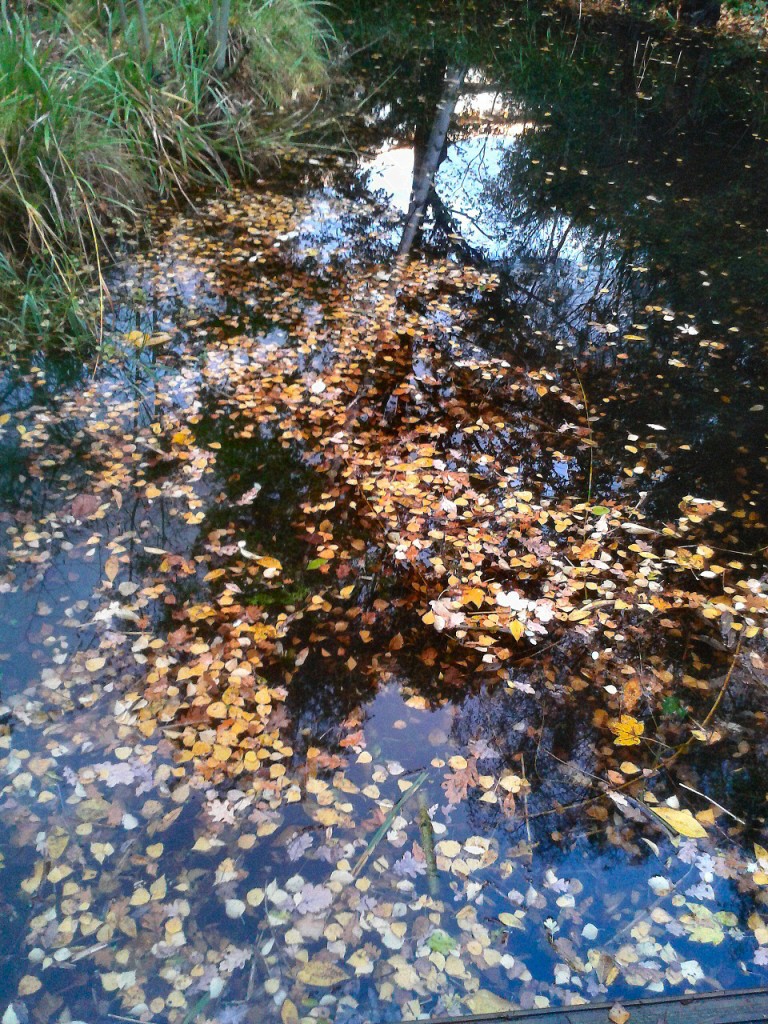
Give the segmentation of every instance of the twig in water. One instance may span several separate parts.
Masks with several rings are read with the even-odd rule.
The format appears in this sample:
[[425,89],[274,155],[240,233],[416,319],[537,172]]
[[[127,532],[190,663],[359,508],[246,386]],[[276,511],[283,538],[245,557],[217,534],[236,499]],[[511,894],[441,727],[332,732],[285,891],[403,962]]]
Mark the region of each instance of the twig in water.
[[680,782],[679,785],[683,788],[703,798],[741,825],[745,826],[746,822],[731,812],[721,804],[716,801],[702,792],[684,783]]
[[714,703],[702,724],[702,729],[706,728],[709,724],[717,710],[727,690],[733,672],[739,656],[742,644],[743,636],[739,635],[733,659],[726,675],[722,686]]
[[[137,1024],[137,1018],[120,1015],[112,1013],[109,1013],[107,1016],[113,1019],[130,1022],[130,1024]],[[145,1023],[148,1024],[159,1024],[159,1022],[151,1020]]]
[[434,843],[434,833],[426,798],[423,792],[420,792],[418,801],[419,805],[419,827],[421,838],[421,843],[427,866],[427,873],[430,895],[437,896],[439,889],[439,885]]
[[[523,803],[526,832],[529,845],[532,845],[532,837],[530,825],[528,805],[528,800],[527,787],[523,793]],[[522,758],[522,765],[523,779],[527,784],[527,780],[525,764],[525,758],[523,753]]]

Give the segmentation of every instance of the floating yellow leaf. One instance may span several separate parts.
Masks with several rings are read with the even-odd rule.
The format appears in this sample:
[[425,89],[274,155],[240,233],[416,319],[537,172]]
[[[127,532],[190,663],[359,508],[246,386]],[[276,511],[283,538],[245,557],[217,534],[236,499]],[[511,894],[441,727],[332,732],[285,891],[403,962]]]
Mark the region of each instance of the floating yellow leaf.
[[99,864],[103,864],[105,859],[113,853],[114,853],[114,846],[110,843],[93,842],[90,847],[92,854]]
[[695,816],[700,823],[705,826],[715,824],[715,814],[712,807],[707,808],[698,812]]
[[617,720],[610,721],[609,725],[615,736],[614,744],[617,746],[623,746],[638,745],[644,732],[644,724],[633,717],[629,715],[623,715]]
[[18,993],[21,996],[33,995],[41,989],[42,985],[40,980],[30,975],[25,975],[19,980]]
[[152,900],[160,900],[165,898],[167,891],[167,884],[165,874],[154,881],[150,886],[150,892]]
[[119,972],[114,971],[105,973],[101,975],[101,980],[105,991],[111,992],[121,990],[132,987],[136,981],[136,973],[134,969],[133,971]]
[[322,825],[328,827],[338,824],[340,820],[339,816],[333,808],[327,807],[320,807],[314,813],[314,817],[317,822]]
[[703,838],[707,835],[706,831],[689,810],[685,809],[676,809],[664,806],[652,808],[653,813],[659,817],[676,832],[687,838]]
[[299,1016],[298,1011],[294,1003],[289,999],[285,999],[281,1008],[281,1016],[282,1024],[298,1024],[299,1020]]
[[524,926],[523,926],[521,917],[509,912],[503,912],[498,915],[500,921],[505,927],[512,928],[519,930],[523,930]]
[[39,860],[36,863],[31,877],[22,880],[21,885],[22,890],[30,895],[36,892],[39,887],[43,877],[43,870],[44,868],[43,861]]
[[47,850],[49,857],[53,860],[57,860],[63,853],[69,842],[69,837],[64,833],[60,833],[56,835],[49,835],[47,839]]
[[515,794],[519,792],[523,787],[525,780],[521,777],[514,774],[508,774],[501,777],[498,784],[507,792]]
[[523,635],[525,630],[524,624],[519,619],[515,619],[511,621],[509,628],[511,633],[515,639],[519,641]]
[[719,945],[725,937],[724,927],[730,928],[735,926],[739,920],[734,915],[728,912],[722,912],[714,913],[701,904],[685,903],[691,913],[680,916],[680,923],[688,930],[690,941],[714,945]]
[[259,565],[267,569],[281,570],[282,566],[281,562],[275,558],[267,556],[258,557],[257,561]]
[[436,848],[437,853],[450,859],[457,857],[461,851],[461,845],[457,842],[453,840],[443,840],[437,843]]

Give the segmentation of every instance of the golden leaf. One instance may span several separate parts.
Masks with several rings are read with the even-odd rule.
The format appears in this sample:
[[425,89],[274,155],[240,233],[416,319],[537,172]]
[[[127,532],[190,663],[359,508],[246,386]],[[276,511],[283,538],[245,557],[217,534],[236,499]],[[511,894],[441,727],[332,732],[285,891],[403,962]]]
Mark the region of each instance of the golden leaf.
[[600,546],[598,541],[590,540],[582,544],[576,552],[576,555],[582,562],[594,558],[598,551]]
[[521,918],[515,914],[508,912],[501,912],[498,916],[500,922],[507,927],[519,930],[524,930]]
[[456,857],[461,851],[461,847],[459,843],[453,840],[442,840],[437,843],[436,848],[437,853],[450,859]]
[[285,999],[281,1008],[281,1016],[282,1024],[298,1024],[299,1020],[299,1016],[298,1011],[294,1003],[289,999]]
[[515,619],[510,622],[510,631],[515,639],[519,641],[523,635],[525,630],[524,624],[519,620]]
[[256,560],[259,565],[266,569],[282,570],[282,565],[280,561],[272,557],[264,556]]
[[623,704],[628,712],[632,712],[637,705],[642,695],[642,689],[639,681],[637,677],[633,676],[624,683],[623,688]]
[[[601,984],[608,986],[619,976],[619,968],[614,958],[607,954],[598,952],[593,965],[598,979]],[[592,957],[590,954],[590,962],[592,962]]]
[[315,959],[306,964],[298,971],[298,979],[305,984],[317,987],[332,987],[347,979],[348,975],[337,965],[326,961]]
[[18,991],[19,996],[26,996],[35,994],[42,986],[40,980],[30,975],[25,975],[19,980]]
[[477,1015],[502,1013],[513,1008],[513,1004],[492,992],[484,989],[481,989],[466,998],[466,1002],[472,1013]]
[[514,774],[508,774],[500,778],[499,784],[506,792],[517,793],[523,788],[524,782],[523,778]]
[[638,745],[644,732],[644,724],[633,717],[628,715],[622,715],[620,719],[611,721],[609,725],[615,736],[614,744],[617,746],[623,746]]
[[37,861],[34,868],[32,876],[21,881],[21,887],[23,891],[31,895],[35,893],[39,887],[43,877],[43,861]]
[[150,884],[150,893],[153,900],[159,900],[165,898],[167,891],[167,884],[165,875],[163,875]]
[[688,838],[704,838],[708,834],[703,827],[694,817],[690,811],[661,806],[662,807],[651,808],[652,812],[659,817],[677,833]]
[[630,1019],[630,1013],[622,1006],[617,1002],[611,1009],[608,1015],[610,1021],[614,1024],[626,1024]]

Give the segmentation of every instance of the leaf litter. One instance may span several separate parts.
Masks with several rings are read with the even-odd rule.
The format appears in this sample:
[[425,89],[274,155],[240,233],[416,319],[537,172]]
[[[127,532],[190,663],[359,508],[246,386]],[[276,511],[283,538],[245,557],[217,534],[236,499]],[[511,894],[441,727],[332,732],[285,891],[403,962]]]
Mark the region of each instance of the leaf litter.
[[[301,244],[314,212],[310,199],[263,191],[207,201],[194,217],[173,216],[157,247],[137,259],[136,279],[161,300],[183,300],[155,332],[126,332],[126,345],[149,339],[134,389],[112,370],[60,401],[28,405],[1,423],[22,455],[31,496],[5,520],[9,559],[2,590],[19,601],[62,572],[93,590],[81,601],[36,609],[41,622],[29,679],[3,706],[4,902],[16,946],[4,1020],[64,1021],[109,1015],[187,1024],[194,1020],[354,1021],[538,1007],[764,980],[768,942],[768,855],[740,820],[703,791],[712,757],[738,774],[740,758],[761,756],[768,587],[751,559],[723,549],[729,511],[717,499],[688,495],[667,523],[647,518],[631,486],[608,488],[593,498],[567,484],[553,491],[545,471],[555,457],[580,474],[597,449],[588,400],[576,372],[496,358],[471,341],[480,301],[500,286],[497,275],[438,259],[413,259],[399,265],[319,265]],[[622,884],[607,883],[595,847],[620,863]],[[287,522],[274,509],[291,492]]]

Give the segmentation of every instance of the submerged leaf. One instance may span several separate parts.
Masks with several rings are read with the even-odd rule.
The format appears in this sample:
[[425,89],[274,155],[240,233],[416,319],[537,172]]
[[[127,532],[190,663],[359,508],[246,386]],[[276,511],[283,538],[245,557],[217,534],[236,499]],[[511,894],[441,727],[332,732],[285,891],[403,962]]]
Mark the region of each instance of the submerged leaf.
[[299,980],[308,985],[316,987],[332,987],[339,984],[348,978],[348,974],[337,965],[326,960],[312,959],[298,971],[297,976]]

